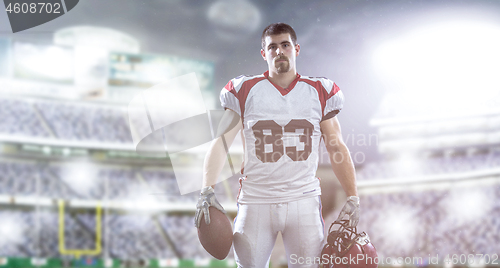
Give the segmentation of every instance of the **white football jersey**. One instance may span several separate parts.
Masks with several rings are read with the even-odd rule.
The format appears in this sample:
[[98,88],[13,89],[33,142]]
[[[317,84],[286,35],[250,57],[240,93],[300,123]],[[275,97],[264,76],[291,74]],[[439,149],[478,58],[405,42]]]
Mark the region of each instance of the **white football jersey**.
[[238,113],[242,117],[245,149],[245,160],[244,171],[245,177],[240,180],[241,187],[238,196],[238,203],[276,203],[289,202],[321,194],[319,179],[315,177],[319,158],[318,154],[321,136],[320,122],[334,116],[342,109],[344,100],[342,92],[331,80],[324,78],[309,77],[297,75],[296,79],[285,89],[272,83],[268,78],[268,71],[262,75],[252,76],[242,76],[232,79],[222,90],[220,96],[222,106]]

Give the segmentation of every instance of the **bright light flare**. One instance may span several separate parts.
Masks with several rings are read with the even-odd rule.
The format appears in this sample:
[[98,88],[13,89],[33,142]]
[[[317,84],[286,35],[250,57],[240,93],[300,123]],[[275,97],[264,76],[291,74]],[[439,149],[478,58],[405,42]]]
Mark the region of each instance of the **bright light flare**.
[[83,195],[88,195],[92,188],[96,187],[97,181],[98,171],[96,167],[90,163],[82,162],[84,163],[75,163],[67,166],[62,169],[62,180],[75,191]]
[[417,213],[413,208],[400,205],[389,206],[391,207],[385,207],[377,219],[375,225],[378,233],[387,240],[388,244],[398,245],[401,250],[405,251],[409,250],[414,246],[414,242],[418,231]]
[[25,43],[16,43],[14,47],[15,53],[15,63],[20,72],[27,72],[33,76],[40,76],[49,79],[59,80],[61,81],[73,79],[73,69],[74,55],[72,50],[67,48],[55,46],[41,46]]
[[468,92],[492,93],[496,90],[500,89],[498,77],[500,70],[500,26],[471,21],[454,21],[434,25],[419,29],[399,38],[389,41],[376,49],[374,56],[375,67],[379,74],[388,79],[390,84],[398,90],[425,92],[426,93],[432,92],[432,97],[441,97],[456,99],[461,95],[465,99],[471,101]]
[[3,239],[0,239],[0,245],[6,243],[6,244],[22,242],[23,238],[24,226],[24,222],[20,217],[14,216],[10,216],[8,217],[4,217],[0,222],[0,237]]
[[161,190],[154,187],[155,186],[150,186],[146,183],[134,183],[128,186],[128,194],[127,200],[133,203],[128,209],[138,209],[152,213],[156,212],[161,211],[161,204],[162,206],[161,197]]
[[493,207],[495,200],[494,196],[489,189],[469,189],[458,190],[452,191],[448,198],[446,199],[445,204],[449,220],[455,222],[464,223],[474,221],[486,217]]
[[418,157],[408,152],[404,152],[406,153],[401,153],[398,158],[394,163],[394,167],[396,171],[397,176],[412,176],[413,174],[417,174],[417,173],[421,168],[421,163],[418,158]]

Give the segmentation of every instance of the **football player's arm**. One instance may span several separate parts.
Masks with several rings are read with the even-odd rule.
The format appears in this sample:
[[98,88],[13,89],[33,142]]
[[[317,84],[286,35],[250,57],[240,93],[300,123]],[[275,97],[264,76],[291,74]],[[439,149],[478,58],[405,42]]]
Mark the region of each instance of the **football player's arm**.
[[217,179],[226,161],[228,150],[234,140],[235,136],[242,127],[240,116],[235,112],[229,109],[226,109],[217,130],[217,138],[213,140],[207,153],[204,161],[202,189],[198,200],[196,213],[195,214],[195,226],[199,229],[203,217],[206,224],[210,224],[209,206],[210,208],[212,206],[226,214],[224,209],[217,199],[213,187],[217,183]]
[[217,138],[213,140],[207,153],[205,158],[203,172],[203,183],[202,187],[210,186],[214,187],[225,163],[228,151],[238,132],[242,127],[241,118],[237,113],[229,109],[226,109],[217,130]]
[[341,220],[346,216],[348,216],[349,224],[350,227],[355,227],[359,220],[359,200],[357,190],[354,165],[348,149],[342,138],[340,125],[337,118],[334,117],[323,121],[320,124],[321,129],[329,156],[332,168],[342,187],[348,198],[337,219],[337,221]]
[[357,191],[355,173],[354,165],[348,149],[342,138],[340,125],[336,117],[335,117],[322,121],[320,124],[321,129],[329,156],[332,168],[335,174],[342,186],[347,196],[357,196]]

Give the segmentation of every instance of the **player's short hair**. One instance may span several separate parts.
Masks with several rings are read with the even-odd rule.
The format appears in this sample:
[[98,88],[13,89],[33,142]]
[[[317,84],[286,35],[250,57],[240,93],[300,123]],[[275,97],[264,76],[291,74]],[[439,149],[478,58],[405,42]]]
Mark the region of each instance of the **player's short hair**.
[[271,24],[265,28],[262,34],[261,40],[263,49],[265,46],[265,40],[266,36],[277,35],[285,33],[289,33],[293,43],[295,46],[297,39],[296,34],[294,30],[290,25],[284,23],[278,22],[280,23],[275,23]]

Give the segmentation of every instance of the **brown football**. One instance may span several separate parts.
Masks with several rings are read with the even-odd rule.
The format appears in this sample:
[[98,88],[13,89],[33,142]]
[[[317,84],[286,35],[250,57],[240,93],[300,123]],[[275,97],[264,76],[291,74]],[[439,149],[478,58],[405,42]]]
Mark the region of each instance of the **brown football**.
[[230,221],[226,215],[214,207],[209,207],[210,217],[210,223],[208,226],[205,222],[203,213],[201,216],[201,221],[200,226],[198,229],[198,236],[201,243],[205,250],[217,259],[221,260],[226,258],[230,250],[232,243],[233,239],[233,235],[232,228]]

